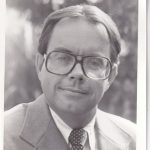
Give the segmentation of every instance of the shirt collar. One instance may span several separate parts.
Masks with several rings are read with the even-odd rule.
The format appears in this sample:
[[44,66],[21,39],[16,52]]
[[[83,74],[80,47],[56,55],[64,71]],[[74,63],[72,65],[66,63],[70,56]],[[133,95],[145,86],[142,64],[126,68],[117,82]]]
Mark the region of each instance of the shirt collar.
[[[50,108],[51,113],[55,123],[56,123],[57,128],[59,129],[65,139],[65,140],[68,144],[68,139],[70,134],[72,130],[73,129],[69,127],[58,115],[59,114],[55,114],[57,113],[55,112]],[[95,115],[91,121],[84,127],[84,130],[87,131],[89,139],[89,143],[91,150],[95,150],[95,133],[94,129],[96,114]]]

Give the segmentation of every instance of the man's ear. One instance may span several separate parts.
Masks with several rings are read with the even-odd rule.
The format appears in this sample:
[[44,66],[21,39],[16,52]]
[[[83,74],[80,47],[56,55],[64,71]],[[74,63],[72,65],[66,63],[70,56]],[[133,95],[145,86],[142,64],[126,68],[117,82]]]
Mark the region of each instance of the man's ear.
[[107,80],[106,87],[105,91],[108,89],[113,82],[116,77],[118,73],[118,65],[117,64],[113,64],[111,72],[109,78]]
[[111,73],[108,79],[108,80],[110,84],[111,85],[116,77],[118,73],[118,65],[117,64],[113,64]]
[[36,53],[35,64],[37,74],[39,75],[40,72],[42,68],[44,61],[44,56],[42,54],[38,53]]

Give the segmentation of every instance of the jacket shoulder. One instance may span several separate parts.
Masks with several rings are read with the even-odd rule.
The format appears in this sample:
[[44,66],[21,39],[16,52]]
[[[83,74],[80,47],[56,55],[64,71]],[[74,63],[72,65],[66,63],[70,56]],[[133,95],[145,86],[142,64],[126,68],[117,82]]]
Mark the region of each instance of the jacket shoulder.
[[17,132],[15,131],[19,130],[23,123],[27,108],[27,104],[20,104],[16,106],[5,112],[4,117],[4,121],[5,129],[12,132]]
[[107,117],[119,128],[124,132],[129,135],[132,139],[135,139],[136,137],[136,124],[132,122],[129,120],[122,118],[122,117],[107,113],[106,112]]
[[135,123],[132,122],[128,120],[118,116],[98,110],[98,115],[97,115],[99,119],[99,124],[100,130],[102,130],[105,135],[115,143],[118,143],[116,144],[121,146],[120,147],[128,148],[129,149],[134,150],[136,146],[136,127]]
[[4,149],[7,150],[11,149],[13,146],[13,148],[15,147],[14,143],[16,143],[13,141],[18,141],[20,132],[23,124],[26,113],[27,107],[29,105],[25,104],[20,104],[18,105],[13,108],[9,110],[4,113]]

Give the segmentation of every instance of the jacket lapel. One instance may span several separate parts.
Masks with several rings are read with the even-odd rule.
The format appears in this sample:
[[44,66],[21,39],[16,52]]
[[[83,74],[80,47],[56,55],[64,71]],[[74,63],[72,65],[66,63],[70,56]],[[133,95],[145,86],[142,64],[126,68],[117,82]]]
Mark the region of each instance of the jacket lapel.
[[40,150],[67,150],[68,148],[68,146],[61,134],[57,128],[52,117],[48,106],[46,103],[44,95],[41,95],[38,99],[33,102],[29,104],[26,114],[25,119],[20,135],[21,138],[28,143],[34,147],[34,149],[38,148]]
[[110,119],[109,118],[107,113],[103,112],[100,110],[98,110],[96,122],[95,126],[96,132],[97,142],[98,144],[96,145],[101,146],[97,149],[108,150],[127,150],[130,142],[129,137],[125,132],[121,129]]

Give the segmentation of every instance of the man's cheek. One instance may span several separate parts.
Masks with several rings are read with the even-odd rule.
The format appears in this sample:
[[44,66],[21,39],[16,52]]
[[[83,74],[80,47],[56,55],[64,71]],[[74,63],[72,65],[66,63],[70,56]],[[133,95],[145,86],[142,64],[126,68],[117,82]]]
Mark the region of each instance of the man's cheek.
[[43,82],[42,87],[44,91],[45,94],[48,95],[52,93],[52,88],[53,90],[52,86],[53,88],[53,84],[49,79],[45,78]]
[[92,91],[95,98],[96,99],[100,99],[103,95],[104,92],[103,83],[95,83],[93,86]]

